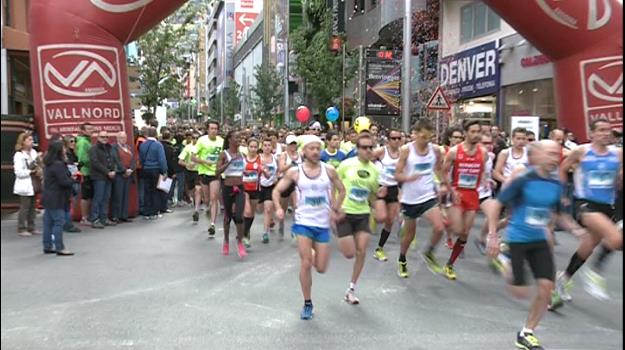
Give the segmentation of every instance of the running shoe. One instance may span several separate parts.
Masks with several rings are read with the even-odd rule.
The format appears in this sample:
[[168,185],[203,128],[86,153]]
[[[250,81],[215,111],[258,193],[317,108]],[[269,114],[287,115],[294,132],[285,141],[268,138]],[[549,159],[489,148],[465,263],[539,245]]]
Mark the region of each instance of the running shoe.
[[197,223],[199,220],[199,213],[198,211],[194,211],[192,218],[193,219],[193,223]]
[[515,346],[520,349],[529,350],[543,350],[543,348],[540,344],[537,338],[531,333],[527,333],[519,332],[517,335],[517,339],[515,343]]
[[354,289],[348,288],[345,295],[344,300],[348,303],[354,305],[360,304],[359,303],[359,299],[356,297]]
[[301,312],[300,317],[303,320],[311,320],[313,317],[313,305],[311,304],[305,304]]
[[435,257],[433,253],[422,253],[422,257],[425,263],[427,268],[433,273],[436,274],[440,274],[443,270],[443,269]]
[[494,272],[498,274],[499,274],[503,273],[504,269],[504,267],[502,263],[499,259],[499,257],[495,257],[497,258],[491,259],[489,261],[489,265],[493,271]]
[[211,224],[208,229],[209,239],[213,239],[215,235],[215,225],[213,224]]
[[448,264],[444,266],[443,270],[445,277],[449,279],[450,280],[456,280],[457,277],[454,269],[452,265],[448,265]]
[[388,260],[388,259],[383,248],[379,247],[377,248],[376,248],[374,253],[373,256],[376,260],[384,262]]
[[451,238],[447,238],[445,245],[448,249],[453,249],[453,242]]
[[565,273],[566,272],[562,271],[558,273],[556,278],[555,289],[560,296],[562,300],[568,302],[572,301],[572,296],[569,294],[573,286],[573,283],[571,279],[566,277]]
[[225,242],[223,244],[222,251],[222,255],[227,256],[229,255],[229,243]]
[[610,298],[607,292],[607,284],[605,279],[599,274],[589,268],[585,268],[582,275],[584,283],[584,289],[591,295],[596,298],[600,300],[609,300]]
[[549,304],[548,305],[548,310],[550,311],[554,311],[556,310],[564,305],[562,300],[560,296],[556,290],[554,289],[552,292],[551,296],[551,300]]
[[246,237],[242,238],[243,244],[246,248],[250,248],[251,246],[250,240]]
[[240,259],[246,258],[247,254],[244,244],[242,242],[238,242],[238,255]]
[[265,244],[269,243],[269,234],[266,232],[265,232],[262,237],[262,242]]
[[486,254],[486,247],[485,242],[481,241],[479,238],[475,238],[474,241],[476,247],[482,256]]
[[406,278],[410,277],[409,276],[408,270],[407,267],[407,262],[404,262],[398,261],[398,273],[399,277]]

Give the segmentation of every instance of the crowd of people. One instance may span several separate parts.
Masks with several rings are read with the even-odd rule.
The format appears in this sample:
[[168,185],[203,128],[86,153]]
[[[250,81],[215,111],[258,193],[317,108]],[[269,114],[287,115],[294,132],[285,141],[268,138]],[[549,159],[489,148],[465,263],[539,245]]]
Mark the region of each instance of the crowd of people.
[[[571,278],[589,259],[598,246],[597,258],[583,270],[586,291],[601,299],[609,298],[602,270],[611,252],[622,249],[622,208],[616,208],[622,195],[622,151],[613,135],[609,121],[597,118],[590,125],[589,144],[577,145],[568,131],[553,128],[547,139],[540,140],[530,131],[517,127],[508,135],[497,127],[470,120],[447,129],[437,145],[433,125],[426,119],[419,119],[408,134],[396,129],[385,129],[366,120],[348,131],[323,130],[318,121],[301,130],[258,128],[220,130],[220,123],[211,120],[202,125],[185,125],[160,128],[149,126],[135,131],[136,139],[129,145],[124,133],[111,135],[86,123],[80,126],[80,135],[53,138],[44,157],[32,149],[32,136],[23,133],[17,140],[15,159],[15,193],[22,198],[17,230],[22,237],[34,234],[36,181],[43,180],[41,203],[44,207],[43,252],[70,255],[63,242],[63,231],[81,231],[70,219],[73,209],[81,212],[81,225],[98,229],[129,221],[129,190],[133,181],[137,184],[139,214],[146,220],[157,220],[177,207],[190,207],[189,222],[199,224],[202,210],[206,212],[208,238],[215,239],[218,218],[223,210],[223,255],[230,255],[230,223],[234,222],[238,257],[245,258],[254,236],[267,245],[276,225],[280,239],[285,235],[285,213],[294,212],[292,234],[301,261],[299,276],[304,302],[300,318],[312,319],[312,268],[321,274],[327,270],[332,234],[343,257],[354,260],[344,298],[349,304],[359,304],[356,288],[366,260],[371,234],[380,225],[379,239],[371,255],[380,262],[389,261],[384,247],[399,219],[401,243],[397,261],[397,275],[402,278],[410,277],[407,253],[415,238],[418,219],[423,218],[431,223],[432,233],[420,255],[430,271],[456,281],[456,266],[472,231],[476,214],[482,210],[487,219],[473,242],[508,283],[513,296],[528,297],[530,291],[524,265],[527,261],[537,286],[524,328],[517,333],[515,345],[522,349],[543,349],[533,332],[547,309],[555,310],[571,299]],[[556,227],[577,236],[580,244],[564,270],[557,273],[553,257]],[[263,232],[250,232],[257,212],[263,213]],[[449,251],[446,262],[439,263],[436,251],[442,240]]]

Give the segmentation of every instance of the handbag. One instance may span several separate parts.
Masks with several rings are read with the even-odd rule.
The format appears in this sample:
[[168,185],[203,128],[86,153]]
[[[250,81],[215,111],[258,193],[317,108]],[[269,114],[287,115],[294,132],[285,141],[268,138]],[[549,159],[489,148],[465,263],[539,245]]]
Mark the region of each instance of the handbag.
[[31,174],[31,180],[34,193],[34,194],[38,194],[42,192],[43,186],[43,182],[41,177],[35,174]]

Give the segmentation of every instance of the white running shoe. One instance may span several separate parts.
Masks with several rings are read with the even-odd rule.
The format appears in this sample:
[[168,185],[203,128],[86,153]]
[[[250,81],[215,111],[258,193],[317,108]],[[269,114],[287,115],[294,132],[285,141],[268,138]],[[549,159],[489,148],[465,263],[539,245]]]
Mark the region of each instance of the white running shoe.
[[348,303],[352,305],[356,305],[359,304],[359,299],[356,297],[354,289],[348,288],[345,295],[344,300]]
[[568,302],[572,301],[572,296],[570,295],[570,291],[572,288],[573,284],[571,280],[567,278],[564,271],[560,271],[557,275],[556,279],[555,288],[557,292],[562,300]]
[[582,276],[584,283],[584,289],[591,295],[597,299],[602,300],[609,300],[610,298],[607,292],[607,284],[605,279],[599,274],[589,268],[585,268],[582,274]]

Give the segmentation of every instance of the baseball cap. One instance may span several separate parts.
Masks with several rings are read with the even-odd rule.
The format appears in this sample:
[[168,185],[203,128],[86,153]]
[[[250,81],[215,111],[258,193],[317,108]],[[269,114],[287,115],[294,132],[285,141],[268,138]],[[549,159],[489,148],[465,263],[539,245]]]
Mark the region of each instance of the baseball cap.
[[297,143],[297,137],[294,135],[288,135],[286,138],[286,143],[287,145],[293,143]]
[[321,124],[317,121],[315,121],[312,125],[311,123],[310,129],[322,130],[321,129]]

